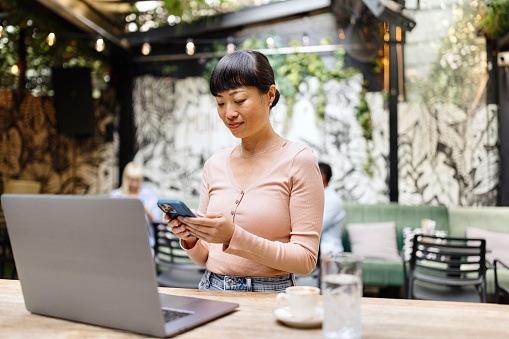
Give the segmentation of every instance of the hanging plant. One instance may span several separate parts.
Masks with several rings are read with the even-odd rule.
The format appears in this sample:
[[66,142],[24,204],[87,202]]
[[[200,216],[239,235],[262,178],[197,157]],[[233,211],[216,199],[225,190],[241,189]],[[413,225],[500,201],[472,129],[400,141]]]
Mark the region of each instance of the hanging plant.
[[[101,89],[107,86],[103,78],[109,71],[109,63],[106,53],[98,53],[94,48],[95,37],[70,32],[68,27],[53,18],[38,13],[35,9],[25,5],[16,0],[2,0],[0,11],[4,10],[9,13],[1,23],[4,28],[0,43],[0,87],[12,89],[28,90],[35,95],[48,95],[51,90],[51,67],[90,67],[94,72],[94,87]],[[49,33],[55,33],[56,39],[53,43],[49,44],[47,38]],[[12,73],[10,68],[15,65],[19,67],[19,73]],[[21,89],[22,80],[27,82]],[[25,68],[25,74],[19,74]]]
[[509,33],[509,0],[486,0],[481,5],[479,24],[480,32],[491,39],[497,39]]
[[[309,77],[316,77],[319,81],[319,85],[314,104],[315,104],[316,114],[318,120],[323,120],[325,115],[325,108],[326,102],[325,93],[323,89],[323,84],[330,80],[342,80],[350,77],[359,72],[352,68],[344,69],[343,64],[345,55],[343,50],[336,51],[337,62],[336,67],[332,68],[327,67],[319,53],[294,53],[285,56],[283,65],[276,69],[276,76],[280,83],[288,82],[288,86],[282,86],[281,94],[284,96],[288,106],[288,116],[292,115],[293,110],[299,85]],[[294,41],[290,42],[291,47],[299,47],[300,45]],[[330,42],[324,39],[321,42],[324,46]]]
[[179,17],[185,22],[191,22],[198,19],[213,16],[225,12],[238,10],[240,6],[237,1],[227,0],[218,0],[214,1],[206,0],[164,0],[164,7],[169,15],[173,15]]
[[373,128],[372,123],[371,114],[368,103],[366,99],[367,87],[368,84],[365,80],[362,85],[362,89],[360,95],[359,104],[356,108],[356,117],[362,129],[363,135],[366,141],[367,145],[366,149],[367,153],[367,160],[364,164],[363,167],[366,173],[370,176],[373,174],[373,164],[374,160],[372,154],[372,149],[371,144],[373,137]]
[[[313,77],[319,79],[319,85],[314,104],[315,107],[317,120],[323,120],[325,115],[325,108],[326,102],[325,93],[323,89],[323,84],[330,80],[344,80],[360,72],[352,68],[343,68],[345,52],[342,49],[335,52],[337,59],[336,67],[328,68],[321,57],[320,53],[305,53],[279,54],[267,55],[268,58],[275,72],[276,83],[281,94],[285,99],[288,117],[291,117],[299,89],[299,85],[304,82],[306,78]],[[251,49],[258,50],[264,48],[264,38],[252,37],[247,39],[241,44],[240,49],[245,50]],[[205,66],[205,71],[203,75],[208,80],[219,58],[215,58],[208,61]],[[276,46],[280,44],[280,38],[274,35],[270,35],[275,41]],[[290,41],[290,47],[300,47],[301,45],[294,41]],[[320,42],[325,45],[330,42],[324,39]],[[225,50],[225,46],[220,46],[218,50]]]

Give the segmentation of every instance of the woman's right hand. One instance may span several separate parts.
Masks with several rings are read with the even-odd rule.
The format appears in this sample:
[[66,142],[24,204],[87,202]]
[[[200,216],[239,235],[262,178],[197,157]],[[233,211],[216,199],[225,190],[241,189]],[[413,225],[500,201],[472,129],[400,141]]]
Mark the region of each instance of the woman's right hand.
[[198,239],[189,232],[184,224],[183,224],[177,219],[170,219],[169,215],[164,215],[163,218],[167,222],[173,233],[176,236],[180,239],[186,242],[187,248],[189,249],[193,247],[196,243]]

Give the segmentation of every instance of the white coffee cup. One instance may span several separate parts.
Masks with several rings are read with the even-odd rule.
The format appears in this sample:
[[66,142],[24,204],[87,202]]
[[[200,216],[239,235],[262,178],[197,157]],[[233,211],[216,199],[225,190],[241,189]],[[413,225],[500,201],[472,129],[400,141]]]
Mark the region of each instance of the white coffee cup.
[[278,307],[287,306],[293,318],[299,321],[313,319],[319,301],[320,289],[316,287],[308,286],[292,286],[285,289],[285,293],[279,293],[276,298],[276,300]]

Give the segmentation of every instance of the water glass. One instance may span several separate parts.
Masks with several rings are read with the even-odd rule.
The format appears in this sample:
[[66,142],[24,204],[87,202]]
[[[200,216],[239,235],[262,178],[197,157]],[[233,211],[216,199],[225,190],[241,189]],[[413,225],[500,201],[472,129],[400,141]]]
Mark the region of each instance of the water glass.
[[324,318],[323,321],[323,337],[328,339],[337,338],[361,338],[361,316],[362,280],[362,266],[360,257],[351,253],[326,253],[321,256],[321,286],[323,297]]

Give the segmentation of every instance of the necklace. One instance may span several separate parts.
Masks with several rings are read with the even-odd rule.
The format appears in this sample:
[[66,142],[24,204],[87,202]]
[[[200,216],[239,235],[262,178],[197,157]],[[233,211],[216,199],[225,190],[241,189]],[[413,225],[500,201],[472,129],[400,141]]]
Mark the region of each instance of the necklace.
[[240,152],[241,156],[245,158],[249,158],[257,156],[265,153],[274,148],[279,142],[281,138],[282,137],[279,137],[274,145],[271,146],[265,150],[261,152],[253,154],[254,155],[243,155],[243,149],[242,145],[238,145],[240,146]]

